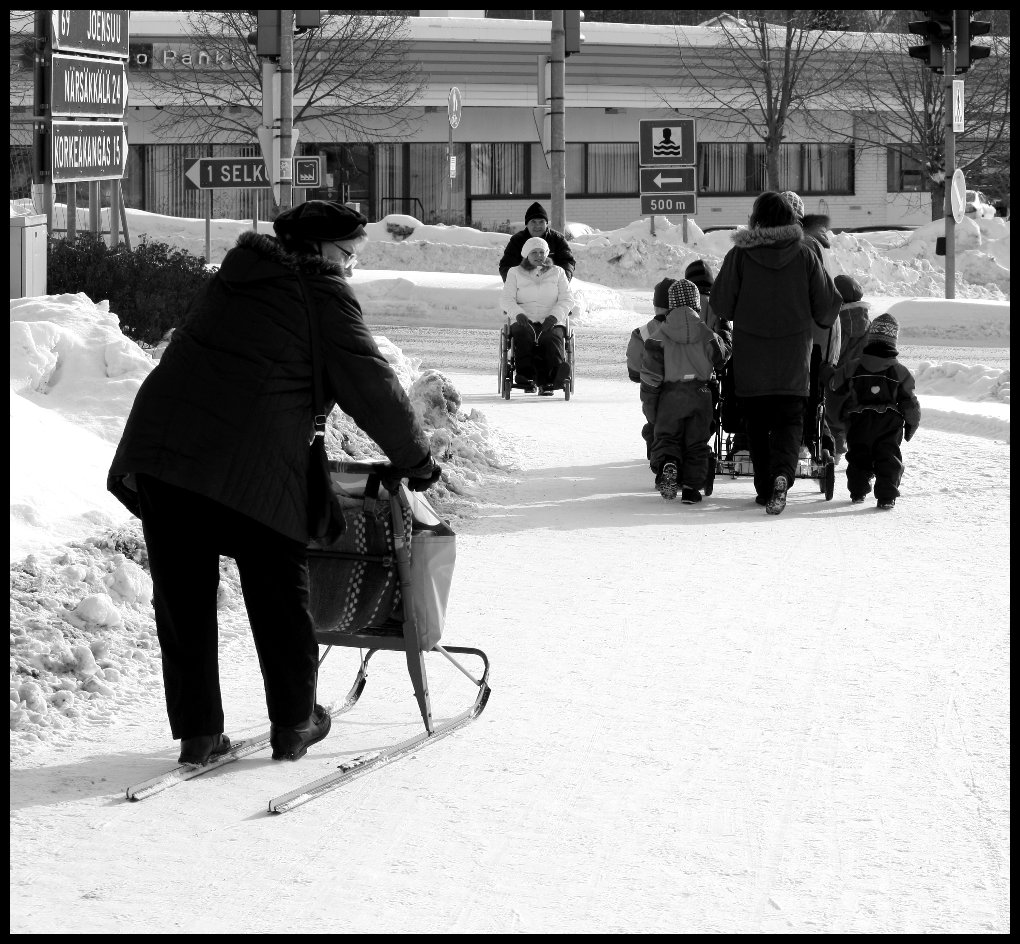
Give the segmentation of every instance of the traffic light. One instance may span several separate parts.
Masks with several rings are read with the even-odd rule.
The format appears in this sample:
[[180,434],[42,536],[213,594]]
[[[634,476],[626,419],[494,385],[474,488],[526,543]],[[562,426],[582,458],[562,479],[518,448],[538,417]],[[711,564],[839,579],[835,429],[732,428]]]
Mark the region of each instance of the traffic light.
[[925,45],[909,47],[909,55],[922,61],[929,68],[941,74],[944,66],[944,47],[951,45],[953,41],[955,19],[953,10],[927,10],[921,11],[928,19],[910,22],[907,27],[910,33],[927,37],[929,42]]
[[972,37],[989,34],[991,28],[991,22],[970,19],[970,10],[956,10],[956,73],[964,73],[969,69],[974,61],[988,57],[990,53],[990,47],[969,44]]
[[578,10],[564,10],[565,47],[564,45],[565,57],[569,57],[573,53],[579,53],[583,39],[580,29],[580,24],[584,17],[583,12]]
[[281,53],[280,24],[280,10],[257,10],[257,28],[255,32],[249,34],[247,38],[248,43],[256,46],[256,54],[261,57],[279,57]]
[[321,11],[317,10],[295,10],[295,33],[300,34],[312,29],[320,28],[321,22]]

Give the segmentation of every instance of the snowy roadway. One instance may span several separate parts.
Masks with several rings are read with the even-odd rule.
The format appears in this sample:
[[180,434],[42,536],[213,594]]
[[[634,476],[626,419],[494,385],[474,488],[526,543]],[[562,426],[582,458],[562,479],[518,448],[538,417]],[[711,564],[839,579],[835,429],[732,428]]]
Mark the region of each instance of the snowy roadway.
[[[642,458],[636,388],[625,380],[583,379],[571,401],[516,396],[501,402],[492,373],[452,375],[465,401],[521,442],[522,473],[486,496],[477,518],[459,525],[458,562],[445,643],[483,647],[492,659],[492,697],[482,717],[459,734],[279,818],[264,813],[267,797],[314,778],[370,747],[409,736],[420,726],[401,657],[377,655],[363,701],[303,762],[281,765],[262,754],[138,804],[122,800],[124,786],[160,772],[174,757],[158,690],[111,726],[87,728],[74,748],[43,745],[11,773],[11,933],[644,932],[1009,933],[1009,417],[968,434],[936,408],[906,450],[904,496],[893,513],[848,504],[841,466],[834,500],[826,504],[813,482],[798,481],[782,517],[765,517],[747,480],[719,479],[713,498],[696,507],[661,501]],[[261,682],[248,633],[228,633],[221,661],[229,731],[243,736],[265,726]],[[437,660],[431,677],[436,714],[452,713],[472,697],[466,679]],[[320,677],[320,700],[338,699],[354,675],[353,655],[331,653]]]

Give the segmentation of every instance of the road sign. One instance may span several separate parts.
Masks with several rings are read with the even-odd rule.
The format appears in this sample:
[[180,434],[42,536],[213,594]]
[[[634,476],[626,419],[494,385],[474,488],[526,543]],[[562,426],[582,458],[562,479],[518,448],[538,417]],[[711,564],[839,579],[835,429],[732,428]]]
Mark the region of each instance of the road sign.
[[53,10],[51,16],[55,49],[67,52],[77,52],[126,59],[129,54],[129,10]]
[[955,78],[952,82],[952,129],[954,133],[961,133],[965,131],[964,116],[964,80]]
[[[272,185],[262,157],[195,158],[185,169],[185,185],[190,189],[269,189]],[[318,189],[321,185],[320,158],[316,156],[293,158],[294,187]]]
[[696,161],[695,123],[693,119],[644,119],[639,121],[639,164],[645,166],[681,165],[694,166]]
[[641,216],[649,216],[657,214],[668,215],[696,215],[696,196],[692,192],[682,194],[672,194],[660,196],[647,194],[642,194],[640,198],[641,202]]
[[110,60],[53,54],[51,74],[51,113],[56,116],[121,118],[125,112],[127,94],[126,67],[124,60]]
[[457,87],[451,87],[448,99],[448,115],[450,127],[456,129],[460,124],[462,113],[462,99],[460,91]]
[[951,181],[951,191],[950,198],[952,214],[955,222],[960,223],[964,218],[966,210],[966,187],[965,178],[962,170],[958,169],[954,172]]
[[124,176],[128,154],[127,137],[124,125],[120,122],[89,122],[53,121],[51,139],[52,182],[69,182],[120,178]]
[[645,194],[656,195],[678,193],[693,193],[695,189],[695,175],[693,167],[641,167],[640,172],[640,193]]
[[311,157],[298,157],[293,159],[293,170],[294,174],[293,185],[298,188],[318,189],[321,185],[321,165],[324,158],[313,156]]

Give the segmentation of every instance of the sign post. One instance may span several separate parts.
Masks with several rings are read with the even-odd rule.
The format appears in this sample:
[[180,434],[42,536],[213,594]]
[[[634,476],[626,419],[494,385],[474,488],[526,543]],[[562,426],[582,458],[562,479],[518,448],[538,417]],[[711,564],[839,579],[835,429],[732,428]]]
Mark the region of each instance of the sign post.
[[[110,179],[111,239],[116,247],[120,233],[114,217],[122,208],[121,181],[127,168],[128,144],[123,118],[127,100],[127,58],[129,54],[129,10],[52,10],[49,16],[49,40],[39,34],[46,18],[36,17],[36,50],[45,50],[41,71],[37,68],[35,108],[37,166],[42,184],[48,188],[59,182],[69,184],[67,236],[73,238],[76,226],[77,198],[76,183],[89,181],[89,227],[94,234],[101,232],[100,181]],[[52,227],[52,201],[48,201],[48,222]],[[49,81],[38,81],[48,67]]]
[[454,206],[454,183],[457,171],[455,154],[453,149],[454,137],[453,132],[460,125],[462,113],[462,97],[459,89],[455,86],[450,89],[448,97],[448,150],[447,154],[449,170],[449,181],[444,190],[448,200],[447,209],[452,210]]
[[684,241],[686,241],[686,216],[696,214],[695,164],[696,160],[696,130],[694,119],[644,119],[639,121],[639,162],[641,214],[651,216],[651,234],[655,235],[655,214],[684,215]]

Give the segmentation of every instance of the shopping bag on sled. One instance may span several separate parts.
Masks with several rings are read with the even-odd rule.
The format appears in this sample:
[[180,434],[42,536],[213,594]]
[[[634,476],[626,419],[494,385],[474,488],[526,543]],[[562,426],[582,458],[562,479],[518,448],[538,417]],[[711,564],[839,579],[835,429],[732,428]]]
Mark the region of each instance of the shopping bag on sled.
[[[343,463],[331,463],[331,479],[346,522],[344,534],[333,543],[311,542],[308,547],[310,609],[319,643],[330,644],[334,637],[371,631],[401,633],[404,620],[413,613],[421,651],[430,651],[442,637],[456,557],[455,533],[442,521],[424,496],[408,490],[402,481],[391,492],[383,484],[379,474],[342,471]],[[403,600],[395,552],[395,515],[403,526],[396,530],[410,535],[411,600]]]

